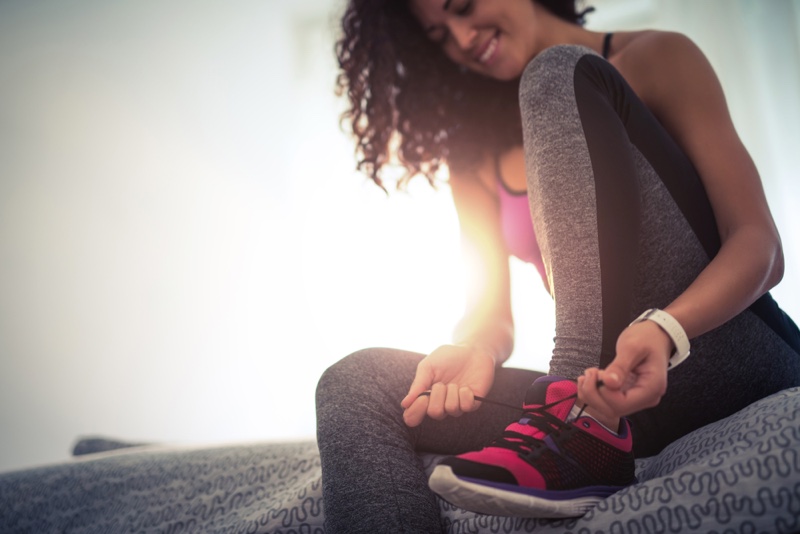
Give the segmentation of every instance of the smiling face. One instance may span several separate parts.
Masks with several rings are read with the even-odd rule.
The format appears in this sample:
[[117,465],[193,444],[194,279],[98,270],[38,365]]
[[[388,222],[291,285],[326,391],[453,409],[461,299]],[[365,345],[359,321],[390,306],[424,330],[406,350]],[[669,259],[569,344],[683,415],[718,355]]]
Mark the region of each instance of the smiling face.
[[540,11],[532,0],[409,0],[411,9],[430,39],[439,45],[451,60],[479,74],[501,80],[508,80],[519,77],[527,64],[539,50],[536,37]]

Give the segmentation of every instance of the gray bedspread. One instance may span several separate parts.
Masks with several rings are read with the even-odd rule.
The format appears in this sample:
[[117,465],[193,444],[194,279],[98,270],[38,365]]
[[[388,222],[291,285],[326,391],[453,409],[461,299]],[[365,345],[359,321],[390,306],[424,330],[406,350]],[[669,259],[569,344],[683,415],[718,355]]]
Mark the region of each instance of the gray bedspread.
[[[0,533],[128,533],[149,532],[172,533],[195,532],[230,533],[322,533],[323,516],[318,451],[314,442],[240,444],[214,447],[176,447],[127,444],[95,439],[81,441],[76,448],[77,457],[66,463],[0,474]],[[800,532],[800,388],[789,389],[762,400],[724,420],[698,430],[676,442],[655,457],[637,461],[638,483],[612,496],[581,518],[562,520],[520,519],[473,514],[441,501],[443,529],[450,533],[513,533],[566,532],[579,533]],[[422,455],[428,469],[438,460],[435,455]]]

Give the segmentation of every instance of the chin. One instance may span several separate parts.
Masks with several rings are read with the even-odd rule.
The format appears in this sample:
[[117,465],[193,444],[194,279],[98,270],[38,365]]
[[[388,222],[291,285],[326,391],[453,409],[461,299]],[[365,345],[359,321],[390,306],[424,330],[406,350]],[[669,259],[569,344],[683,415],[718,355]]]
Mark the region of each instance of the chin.
[[504,61],[496,65],[485,65],[468,64],[457,62],[464,68],[466,68],[475,74],[500,81],[510,81],[520,78],[526,65],[522,65],[515,61]]
[[522,73],[524,69],[520,68],[499,68],[485,71],[481,74],[487,77],[495,79],[499,81],[508,81],[515,80],[521,77]]
[[486,66],[484,75],[500,81],[508,81],[515,80],[520,78],[527,64],[526,62],[520,61],[520,58],[507,56],[497,59],[502,59],[495,64]]
[[521,71],[515,71],[513,72],[503,73],[491,76],[493,78],[499,81],[508,81],[515,80],[520,78],[522,73]]

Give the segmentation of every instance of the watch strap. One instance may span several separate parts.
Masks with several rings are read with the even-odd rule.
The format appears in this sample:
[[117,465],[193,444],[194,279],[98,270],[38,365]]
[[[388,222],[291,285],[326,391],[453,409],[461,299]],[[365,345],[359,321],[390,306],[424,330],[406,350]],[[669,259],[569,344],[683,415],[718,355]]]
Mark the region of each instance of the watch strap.
[[687,336],[683,328],[677,320],[668,313],[655,307],[647,310],[631,323],[631,325],[648,320],[657,324],[671,339],[675,346],[675,350],[669,360],[668,365],[668,370],[671,370],[684,361],[690,355],[690,344]]

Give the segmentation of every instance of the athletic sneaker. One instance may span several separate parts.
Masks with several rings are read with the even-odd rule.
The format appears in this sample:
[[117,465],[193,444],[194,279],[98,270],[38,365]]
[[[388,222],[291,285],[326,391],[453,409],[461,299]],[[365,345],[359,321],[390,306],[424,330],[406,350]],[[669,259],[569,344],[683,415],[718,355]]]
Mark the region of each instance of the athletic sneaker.
[[524,517],[571,517],[583,515],[604,498],[635,482],[631,435],[628,421],[622,418],[618,433],[612,432],[592,418],[575,410],[577,417],[567,423],[577,397],[576,382],[553,376],[546,376],[536,380],[526,394],[522,418],[508,426],[504,434],[482,450],[445,458],[433,471],[429,480],[429,487],[446,500],[464,509],[487,514]]

